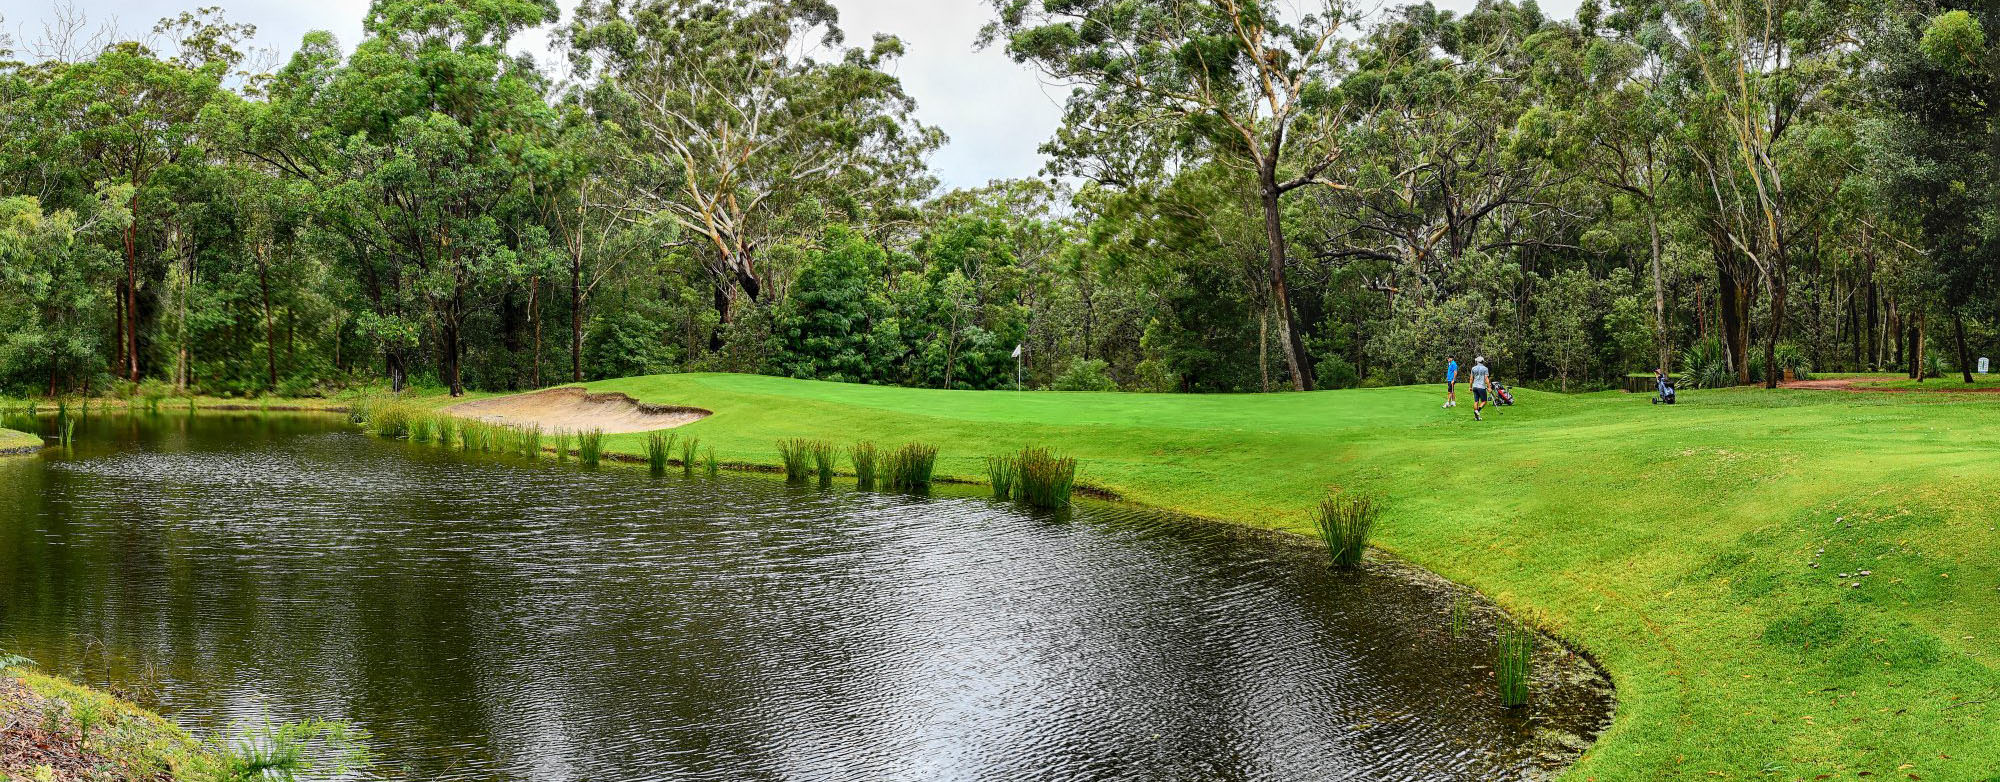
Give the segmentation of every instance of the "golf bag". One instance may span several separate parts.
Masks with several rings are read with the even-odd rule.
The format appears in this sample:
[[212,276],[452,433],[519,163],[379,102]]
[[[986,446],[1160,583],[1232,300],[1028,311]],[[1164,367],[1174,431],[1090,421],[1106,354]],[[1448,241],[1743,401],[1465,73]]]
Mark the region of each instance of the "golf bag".
[[1676,387],[1674,381],[1667,381],[1661,385],[1657,394],[1651,401],[1655,404],[1666,404],[1670,405],[1675,404],[1676,396]]
[[1515,403],[1510,390],[1504,385],[1495,383],[1493,391],[1494,403],[1497,406],[1511,406]]

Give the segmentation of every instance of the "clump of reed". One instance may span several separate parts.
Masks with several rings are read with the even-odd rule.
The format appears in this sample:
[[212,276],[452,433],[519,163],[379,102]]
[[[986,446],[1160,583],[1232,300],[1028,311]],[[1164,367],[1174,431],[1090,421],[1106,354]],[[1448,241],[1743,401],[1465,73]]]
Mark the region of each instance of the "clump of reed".
[[888,488],[900,490],[919,490],[928,488],[931,483],[938,448],[934,445],[913,442],[905,444],[889,452],[883,462],[883,477]]
[[66,448],[74,445],[77,418],[65,415],[58,419],[59,437],[59,444]]
[[786,438],[778,441],[779,456],[788,482],[804,482],[811,472],[811,450],[813,441],[802,438]]
[[558,429],[555,433],[556,452],[560,460],[567,460],[570,454],[574,436],[569,430]]
[[704,458],[704,464],[706,476],[711,479],[717,477],[719,473],[719,463],[714,448],[711,446],[705,449]]
[[372,406],[368,409],[369,423],[375,434],[385,438],[403,438],[411,435],[411,426],[414,416],[408,407],[400,404],[389,403]]
[[811,442],[809,447],[813,459],[814,469],[819,485],[823,487],[831,485],[837,463],[838,450],[835,445],[828,441],[817,440]]
[[458,417],[448,414],[440,414],[435,421],[436,440],[440,445],[448,448],[457,438]]
[[466,421],[459,431],[460,448],[465,451],[477,451],[483,449],[484,432],[490,425],[477,421]]
[[857,486],[862,489],[874,489],[877,480],[878,450],[873,442],[863,441],[855,444],[850,450],[850,454],[857,478]]
[[1320,503],[1315,521],[1319,533],[1330,554],[1333,566],[1338,569],[1352,569],[1358,567],[1363,560],[1367,540],[1380,510],[1372,499],[1361,495],[1341,493],[1328,496]]
[[433,437],[435,422],[430,416],[414,416],[408,426],[408,439],[414,443],[429,443]]
[[650,473],[656,476],[664,475],[669,462],[669,455],[675,439],[675,435],[655,432],[648,435],[647,442],[647,461]]
[[540,423],[532,426],[520,428],[518,442],[520,453],[525,457],[531,459],[539,458],[542,452],[543,429]]
[[1471,616],[1471,603],[1463,593],[1455,594],[1449,610],[1449,623],[1451,635],[1454,639],[1461,637],[1469,627]]
[[1076,461],[1073,457],[1061,456],[1046,448],[1029,447],[1023,449],[1015,461],[1015,479],[1018,498],[1032,506],[1052,509],[1067,506],[1070,502],[1074,487]]
[[986,457],[990,485],[995,499],[1006,500],[1012,496],[1016,479],[1019,474],[1019,460],[1013,456]]
[[578,453],[580,461],[586,466],[595,467],[599,465],[602,453],[603,432],[598,428],[578,434]]
[[1498,631],[1495,649],[1495,675],[1503,707],[1513,708],[1525,706],[1529,701],[1534,649],[1534,639],[1531,631],[1517,622],[1503,621]]
[[[681,461],[684,476],[693,476],[697,451],[700,441],[699,437],[692,436],[681,442]],[[709,450],[712,458],[712,446]]]

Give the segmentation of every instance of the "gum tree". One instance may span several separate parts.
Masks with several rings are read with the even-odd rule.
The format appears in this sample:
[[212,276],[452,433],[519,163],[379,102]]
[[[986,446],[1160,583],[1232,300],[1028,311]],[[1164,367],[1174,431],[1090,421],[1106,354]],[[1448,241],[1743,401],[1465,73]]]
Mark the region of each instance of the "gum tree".
[[1337,130],[1370,108],[1346,101],[1336,85],[1346,68],[1346,8],[1332,0],[1305,3],[1312,12],[1294,15],[1289,6],[1257,0],[1162,0],[1145,4],[1114,0],[990,0],[999,18],[982,33],[982,42],[1004,41],[1007,54],[1055,81],[1073,86],[1062,129],[1043,149],[1055,158],[1051,173],[1082,177],[1118,187],[1137,187],[1182,164],[1181,156],[1212,157],[1240,166],[1254,175],[1263,216],[1270,304],[1277,310],[1283,352],[1295,389],[1311,390],[1315,378],[1287,281],[1287,238],[1283,220],[1284,195],[1313,186],[1343,187],[1326,175],[1342,157]]

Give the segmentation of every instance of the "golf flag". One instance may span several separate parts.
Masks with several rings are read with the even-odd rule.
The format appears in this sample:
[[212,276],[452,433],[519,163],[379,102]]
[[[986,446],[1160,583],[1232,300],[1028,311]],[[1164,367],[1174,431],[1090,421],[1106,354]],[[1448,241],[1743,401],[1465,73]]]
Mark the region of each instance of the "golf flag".
[[1021,345],[1017,344],[1016,348],[1013,350],[1012,357],[1017,358],[1017,359],[1021,357],[1023,350]]

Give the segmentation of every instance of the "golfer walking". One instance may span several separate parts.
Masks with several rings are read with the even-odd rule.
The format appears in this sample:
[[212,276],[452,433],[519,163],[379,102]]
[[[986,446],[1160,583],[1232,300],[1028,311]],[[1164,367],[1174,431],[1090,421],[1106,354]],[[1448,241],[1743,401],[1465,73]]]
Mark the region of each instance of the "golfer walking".
[[1490,371],[1485,365],[1483,356],[1475,357],[1475,365],[1471,370],[1471,385],[1475,400],[1474,415],[1475,420],[1483,420],[1481,413],[1482,408],[1487,404],[1489,396]]
[[1440,407],[1445,408],[1455,407],[1455,381],[1459,366],[1454,356],[1448,356],[1448,361],[1446,369],[1447,391],[1447,401]]

